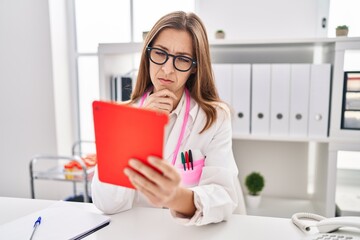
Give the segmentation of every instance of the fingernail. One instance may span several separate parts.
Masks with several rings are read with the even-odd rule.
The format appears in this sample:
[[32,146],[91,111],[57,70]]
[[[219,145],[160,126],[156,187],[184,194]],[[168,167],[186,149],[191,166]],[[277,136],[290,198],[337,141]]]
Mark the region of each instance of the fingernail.
[[123,171],[125,175],[129,176],[129,172],[130,173],[128,168],[125,168]]
[[155,164],[156,161],[154,157],[149,157],[148,160],[150,164]]
[[129,163],[130,166],[134,166],[135,164],[135,160],[134,159],[130,159],[128,163]]

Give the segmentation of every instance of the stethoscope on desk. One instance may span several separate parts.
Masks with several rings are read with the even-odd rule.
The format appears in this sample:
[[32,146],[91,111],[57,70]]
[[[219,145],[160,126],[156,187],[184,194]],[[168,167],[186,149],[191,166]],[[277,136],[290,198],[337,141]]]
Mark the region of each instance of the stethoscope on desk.
[[[190,109],[190,94],[188,89],[186,87],[185,90],[185,103],[186,107],[185,109],[185,113],[180,134],[178,140],[173,154],[172,165],[176,165],[175,164],[180,147],[185,133],[185,131],[188,121]],[[150,90],[147,90],[143,95],[141,98],[139,105],[139,107],[142,107],[144,102],[146,99]]]

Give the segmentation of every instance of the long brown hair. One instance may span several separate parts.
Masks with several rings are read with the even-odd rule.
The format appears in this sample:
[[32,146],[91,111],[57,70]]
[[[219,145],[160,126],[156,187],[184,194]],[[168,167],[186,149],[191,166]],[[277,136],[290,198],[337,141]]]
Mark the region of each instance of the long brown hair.
[[158,35],[163,29],[168,28],[187,31],[192,36],[194,57],[197,61],[196,72],[190,75],[186,83],[186,86],[189,90],[193,99],[196,101],[205,112],[207,117],[206,123],[201,133],[207,129],[213,124],[217,117],[216,110],[216,103],[221,101],[215,86],[211,66],[209,46],[207,35],[204,25],[198,16],[193,13],[186,13],[181,11],[177,11],[168,14],[159,19],[148,33],[144,42],[137,80],[133,93],[132,92],[130,103],[136,102],[152,84],[149,72],[149,60],[147,56],[146,49],[147,46],[152,46],[152,44]]

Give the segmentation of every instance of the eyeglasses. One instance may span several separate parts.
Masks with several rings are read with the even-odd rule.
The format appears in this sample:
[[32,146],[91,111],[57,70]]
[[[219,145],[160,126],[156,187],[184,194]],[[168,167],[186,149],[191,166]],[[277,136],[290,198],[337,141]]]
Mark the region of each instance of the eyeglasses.
[[181,55],[177,55],[177,56],[170,54],[163,50],[158,48],[148,47],[147,48],[147,53],[150,60],[154,63],[158,65],[162,65],[166,63],[170,57],[168,56],[173,57],[173,65],[175,69],[181,72],[185,72],[189,71],[192,67],[196,65],[196,61],[189,57]]

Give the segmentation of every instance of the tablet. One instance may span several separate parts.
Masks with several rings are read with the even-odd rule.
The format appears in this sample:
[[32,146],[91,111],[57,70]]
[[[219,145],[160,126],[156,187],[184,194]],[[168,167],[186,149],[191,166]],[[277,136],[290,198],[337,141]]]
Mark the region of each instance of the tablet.
[[166,114],[149,110],[112,102],[98,101],[93,101],[93,108],[94,127],[96,147],[98,171],[99,180],[103,182],[130,188],[134,188],[128,178],[123,172],[124,168],[128,166],[128,161],[132,158],[137,159],[147,164],[147,157],[152,156],[163,157],[163,153],[165,126],[169,120]]

